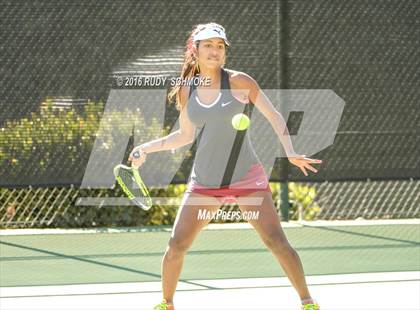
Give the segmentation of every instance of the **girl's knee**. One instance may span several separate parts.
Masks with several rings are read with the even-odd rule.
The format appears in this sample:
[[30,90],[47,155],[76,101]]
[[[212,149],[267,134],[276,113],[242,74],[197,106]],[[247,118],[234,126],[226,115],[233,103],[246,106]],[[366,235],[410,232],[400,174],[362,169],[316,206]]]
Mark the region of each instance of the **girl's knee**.
[[270,250],[275,251],[273,252],[278,252],[293,251],[293,250],[285,236],[279,232],[275,232],[267,235],[268,236],[263,237],[264,242]]
[[165,258],[172,259],[184,256],[189,248],[190,246],[190,242],[185,240],[184,238],[174,237],[172,237],[169,241],[165,254]]

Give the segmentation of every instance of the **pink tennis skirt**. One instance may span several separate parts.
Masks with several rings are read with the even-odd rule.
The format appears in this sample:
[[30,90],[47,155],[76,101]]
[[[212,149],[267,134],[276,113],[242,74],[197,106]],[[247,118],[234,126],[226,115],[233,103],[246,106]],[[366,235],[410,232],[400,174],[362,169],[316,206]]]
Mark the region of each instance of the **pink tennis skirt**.
[[269,181],[265,172],[264,168],[262,164],[254,164],[247,173],[242,179],[227,186],[223,186],[219,188],[211,188],[203,186],[192,179],[188,184],[186,192],[189,193],[195,193],[208,196],[216,197],[222,203],[235,203],[237,197],[249,195],[249,194],[260,191],[271,192],[269,185]]

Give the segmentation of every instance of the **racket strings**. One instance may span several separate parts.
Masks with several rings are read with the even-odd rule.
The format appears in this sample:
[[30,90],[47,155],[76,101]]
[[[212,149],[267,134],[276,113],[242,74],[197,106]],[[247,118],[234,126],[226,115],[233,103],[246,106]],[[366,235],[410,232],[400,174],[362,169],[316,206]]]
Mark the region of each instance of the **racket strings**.
[[138,184],[137,184],[135,180],[134,175],[131,169],[128,169],[120,168],[118,175],[121,179],[121,180],[125,187],[133,196],[137,197],[144,196],[144,195]]
[[144,209],[149,209],[152,205],[152,201],[148,190],[141,179],[139,174],[134,171],[130,168],[120,167],[117,174],[117,179],[119,184],[128,197],[138,205]]

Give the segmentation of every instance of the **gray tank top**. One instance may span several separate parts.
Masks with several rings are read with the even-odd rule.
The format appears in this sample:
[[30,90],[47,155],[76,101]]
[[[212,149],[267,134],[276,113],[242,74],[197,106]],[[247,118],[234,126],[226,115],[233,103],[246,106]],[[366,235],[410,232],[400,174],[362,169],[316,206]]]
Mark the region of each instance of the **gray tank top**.
[[221,87],[219,95],[214,102],[208,105],[201,103],[197,95],[197,91],[196,86],[192,85],[190,89],[187,111],[190,120],[194,123],[197,128],[196,133],[196,140],[197,148],[190,178],[201,185],[212,188],[218,188],[238,181],[244,177],[253,164],[261,163],[260,162],[250,142],[249,129],[240,132],[233,128],[232,123],[233,116],[239,113],[243,113],[251,117],[253,107],[253,103],[245,104],[240,102],[231,94],[228,72],[221,68]]

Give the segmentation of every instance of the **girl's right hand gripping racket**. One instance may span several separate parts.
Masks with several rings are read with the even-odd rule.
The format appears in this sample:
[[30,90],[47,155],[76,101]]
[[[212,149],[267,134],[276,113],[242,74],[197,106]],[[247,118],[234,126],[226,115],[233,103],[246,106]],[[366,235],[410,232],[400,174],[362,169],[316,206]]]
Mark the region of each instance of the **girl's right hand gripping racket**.
[[[152,200],[148,190],[141,178],[138,169],[134,167],[129,167],[125,165],[120,164],[114,167],[114,174],[117,182],[129,199],[137,206],[145,210],[149,210],[152,206]],[[139,152],[135,152],[132,156],[137,158],[141,156]]]

